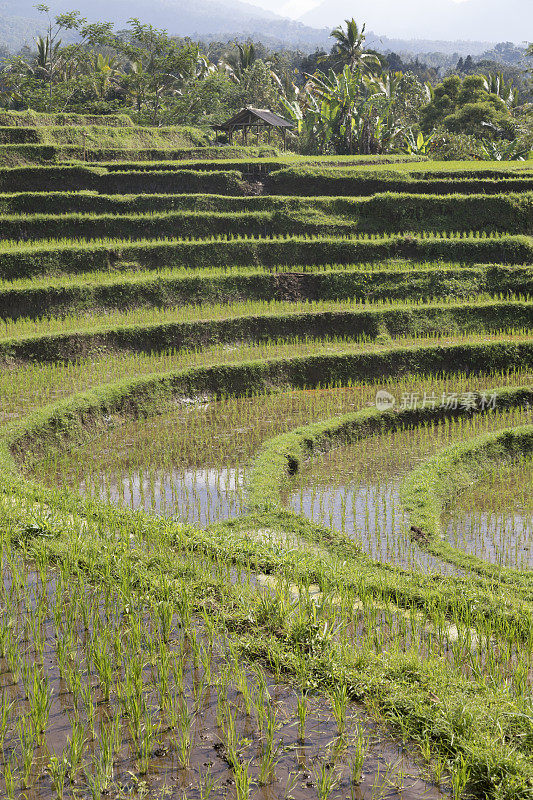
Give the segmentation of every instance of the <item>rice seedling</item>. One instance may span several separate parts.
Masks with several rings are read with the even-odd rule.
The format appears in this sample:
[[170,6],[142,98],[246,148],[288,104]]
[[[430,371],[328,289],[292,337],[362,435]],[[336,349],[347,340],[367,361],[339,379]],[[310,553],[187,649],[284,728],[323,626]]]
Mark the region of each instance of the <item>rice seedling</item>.
[[367,738],[359,725],[358,725],[350,740],[351,749],[350,768],[350,780],[351,786],[356,787],[360,784],[363,777],[363,770],[367,753],[369,748],[369,742]]
[[452,767],[451,772],[451,779],[452,793],[454,800],[460,800],[468,783],[468,767],[464,757],[461,756],[457,764]]
[[209,765],[204,772],[200,771],[197,786],[200,800],[210,800],[211,796],[216,789],[216,782],[212,775]]
[[328,800],[338,785],[339,781],[339,775],[333,770],[328,763],[322,763],[313,770],[319,800]]
[[75,716],[71,721],[72,731],[68,741],[68,752],[69,776],[71,781],[75,781],[78,774],[81,771],[87,738],[85,734],[85,725],[80,721],[79,717]]
[[236,800],[249,800],[250,794],[251,783],[249,771],[250,767],[249,762],[237,762],[233,767],[235,779]]
[[267,737],[266,741],[263,744],[261,755],[259,761],[259,771],[257,781],[260,786],[267,786],[275,780],[275,772],[276,766],[279,761],[280,745],[273,749],[273,742],[271,738]]
[[190,760],[193,738],[192,724],[195,716],[189,712],[186,702],[183,698],[179,698],[176,705],[176,715],[175,719],[176,737],[176,749],[179,766],[183,769],[190,767]]
[[64,753],[59,757],[52,755],[48,764],[47,769],[50,774],[52,783],[57,800],[63,800],[66,781],[69,773],[70,765],[66,753]]
[[330,700],[337,727],[338,733],[340,737],[344,736],[346,729],[346,717],[348,706],[348,692],[345,684],[342,684],[335,687],[330,693]]
[[35,750],[37,742],[33,721],[31,717],[21,716],[18,720],[16,726],[21,755],[20,759],[21,773],[21,784],[23,789],[28,789],[32,783],[32,770],[34,762]]
[[4,772],[3,776],[6,795],[7,800],[14,800],[16,795],[15,796],[16,782],[17,784],[16,777],[17,773],[14,759],[10,759],[4,762],[3,767]]
[[[160,725],[154,721],[151,711],[144,705],[144,712],[138,737],[138,769],[140,775],[144,775],[148,771],[153,750],[157,748],[157,742]],[[187,752],[188,736],[190,736],[190,725],[184,736],[184,726],[181,718],[179,731],[180,739],[180,745],[179,752],[182,759],[184,758],[184,753]],[[105,763],[108,769],[112,769],[112,767],[106,758]],[[188,752],[190,752],[190,743],[188,746]]]
[[461,419],[438,426],[384,435],[353,446],[342,447],[315,459],[299,478],[299,487],[289,496],[288,501],[295,510],[353,537],[374,558],[391,563],[404,565],[409,569],[449,570],[421,550],[404,529],[403,514],[399,504],[397,487],[401,476],[416,462],[448,443],[477,435],[480,431],[496,430],[529,421],[530,413],[528,408],[484,417],[474,417],[467,421]]

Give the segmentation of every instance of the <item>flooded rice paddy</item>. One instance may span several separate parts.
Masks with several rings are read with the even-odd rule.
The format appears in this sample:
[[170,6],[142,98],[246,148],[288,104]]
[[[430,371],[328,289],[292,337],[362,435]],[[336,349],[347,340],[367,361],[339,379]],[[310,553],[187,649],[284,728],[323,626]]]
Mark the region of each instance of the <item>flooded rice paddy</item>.
[[[375,396],[376,386],[356,386],[212,401],[206,397],[196,402],[180,401],[175,411],[145,420],[127,420],[72,452],[51,453],[34,464],[33,475],[42,482],[66,485],[94,498],[203,526],[242,514],[247,509],[244,488],[247,472],[260,445],[269,438],[303,424],[353,411],[370,404]],[[448,572],[452,569],[425,553],[408,536],[398,498],[399,483],[408,471],[443,447],[485,432],[532,421],[530,409],[491,413],[367,439],[314,455],[298,474],[283,499],[286,505],[316,522],[342,532],[358,542],[373,559],[410,569]],[[484,541],[489,559],[520,566],[530,565],[531,513],[520,518],[500,512],[499,534],[494,532],[495,516],[485,522],[476,516],[475,533],[466,516],[446,520],[446,536],[470,552],[485,552],[474,540]],[[407,380],[390,387],[399,397],[414,385]],[[432,392],[442,391],[450,382],[434,380]],[[477,379],[482,388],[486,379]]]
[[530,456],[521,458],[508,464],[501,464],[491,467],[479,482],[462,492],[446,511],[443,520],[443,534],[451,544],[494,564],[526,570],[533,568],[533,460]]
[[84,579],[44,565],[35,570],[4,552],[0,618],[2,634],[0,645],[0,796],[30,800],[71,797],[93,800],[100,797],[206,800],[210,797],[237,800],[253,795],[262,800],[325,798],[436,800],[443,796],[432,780],[421,753],[412,746],[394,743],[386,732],[342,692],[319,697],[309,685],[298,689],[259,665],[244,667],[238,652],[217,626],[216,617],[191,615],[187,602],[140,600],[126,585],[90,587]]
[[[303,467],[286,496],[286,502],[294,511],[351,537],[374,559],[413,570],[421,569],[448,573],[456,570],[427,554],[411,540],[397,493],[403,477],[419,463],[448,445],[462,441],[480,433],[531,422],[531,412],[527,409],[506,412],[377,436],[315,456]],[[533,531],[531,524],[531,470],[521,473],[523,500],[528,496],[529,515],[516,516],[512,510],[498,505],[492,521],[499,519],[499,544],[489,526],[484,528],[480,517],[470,517],[472,534],[478,542],[483,542],[483,548],[476,548],[474,540],[460,534],[461,526],[466,532],[467,520],[455,512],[447,514],[446,533],[449,540],[466,551],[479,555],[491,552],[496,559],[504,549],[507,554],[507,565],[517,567],[528,565]],[[461,508],[468,508],[469,499],[458,500]],[[484,489],[479,487],[478,496],[484,495]]]

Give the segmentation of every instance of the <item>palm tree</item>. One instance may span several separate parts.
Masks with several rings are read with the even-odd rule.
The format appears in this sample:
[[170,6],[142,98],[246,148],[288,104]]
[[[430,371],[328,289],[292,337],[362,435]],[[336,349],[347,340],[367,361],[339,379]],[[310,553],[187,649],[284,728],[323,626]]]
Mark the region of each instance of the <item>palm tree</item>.
[[257,57],[256,50],[253,42],[247,43],[242,45],[235,41],[235,50],[222,60],[222,66],[226,68],[230,78],[237,84],[241,83],[246,72],[254,63]]
[[353,17],[351,20],[345,20],[346,26],[346,31],[341,25],[331,31],[330,36],[336,40],[333,52],[335,58],[338,66],[348,66],[352,69],[375,66],[380,66],[380,60],[373,54],[364,52],[365,30],[366,26],[364,23],[360,30]]

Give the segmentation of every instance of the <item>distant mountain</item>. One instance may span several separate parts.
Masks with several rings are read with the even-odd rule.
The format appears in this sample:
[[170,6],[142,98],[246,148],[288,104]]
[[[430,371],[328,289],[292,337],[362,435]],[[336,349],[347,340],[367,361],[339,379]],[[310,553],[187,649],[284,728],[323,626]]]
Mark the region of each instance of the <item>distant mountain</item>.
[[26,42],[30,42],[35,35],[38,28],[38,23],[42,25],[41,21],[35,19],[35,10],[26,17],[15,14],[5,14],[0,4],[0,49],[6,48],[10,51],[16,51]]
[[386,36],[379,36],[373,32],[366,30],[366,46],[383,53],[392,52],[415,55],[436,54],[465,56],[470,55],[474,57],[482,54],[494,47],[494,42],[465,40],[454,40],[412,39],[390,38]]
[[[374,0],[370,5],[364,0],[324,0],[296,22],[241,0],[127,0],[50,0],[52,15],[76,9],[90,21],[112,21],[118,31],[133,17],[167,30],[171,35],[184,36],[206,41],[251,38],[273,48],[290,47],[309,52],[317,48],[329,50],[333,43],[329,35],[332,28],[353,15],[358,21],[367,23],[367,45],[383,52],[390,50],[403,53],[421,54],[438,52],[447,54],[478,55],[491,48],[495,42],[510,41],[521,42],[526,36],[533,37],[533,0],[507,0],[503,15],[501,0],[431,0],[431,11],[427,11],[427,0]],[[44,32],[47,20],[35,10],[36,0],[0,0],[0,50],[4,44],[13,52],[25,44],[32,44],[33,37]],[[279,0],[277,8],[288,8],[286,0]]]
[[[116,29],[123,28],[129,19],[137,18],[156,27],[165,29],[172,35],[200,38],[206,35],[219,35],[222,39],[232,35],[249,36],[256,39],[264,38],[285,45],[300,46],[310,49],[327,44],[329,31],[315,29],[296,21],[287,19],[253,5],[237,0],[226,2],[219,0],[150,0],[58,0],[50,3],[53,14],[76,9],[90,21],[113,21]],[[4,0],[0,5],[0,43],[6,42],[12,47],[17,48],[28,42],[38,33],[42,33],[45,27],[45,20],[35,9],[36,0]],[[22,17],[26,18],[23,25],[18,22]]]
[[406,39],[418,38],[443,40],[470,39],[492,41],[509,41],[520,43],[527,39],[533,40],[533,0],[507,0],[503,3],[499,0],[432,0],[428,6],[428,0],[373,0],[370,4],[364,0],[324,0],[300,17],[300,21],[310,26],[318,27],[338,25],[343,19],[353,17],[361,23],[365,22],[368,30],[377,31],[385,36]]

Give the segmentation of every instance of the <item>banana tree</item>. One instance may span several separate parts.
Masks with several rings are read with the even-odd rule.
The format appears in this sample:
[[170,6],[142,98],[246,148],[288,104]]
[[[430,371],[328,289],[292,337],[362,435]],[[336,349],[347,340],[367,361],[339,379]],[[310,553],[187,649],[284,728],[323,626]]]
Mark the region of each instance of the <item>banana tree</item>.
[[516,139],[509,142],[502,140],[497,141],[490,139],[483,139],[481,143],[482,159],[492,161],[522,161],[528,158],[528,146],[521,143]]
[[391,113],[389,96],[393,91],[393,86],[366,80],[360,69],[352,70],[346,66],[338,76],[332,71],[327,75],[319,73],[309,77],[309,94],[319,100],[321,114],[332,128],[332,137],[337,140],[337,149],[350,153],[377,153],[388,149],[400,130]]
[[436,134],[433,131],[429,136],[425,136],[420,130],[415,136],[414,128],[410,128],[403,132],[403,148],[405,152],[411,155],[426,155],[429,153],[431,144]]
[[300,146],[304,151],[322,154],[331,149],[333,132],[329,119],[322,114],[322,107],[314,97],[310,95],[306,96],[295,86],[295,96],[291,99],[281,95],[280,102],[284,109],[293,122],[300,141]]
[[498,73],[492,73],[484,77],[484,84],[485,88],[488,93],[497,95],[504,102],[510,110],[518,105],[519,97],[518,89],[514,85],[512,79],[506,82],[502,72]]
[[90,61],[89,71],[92,87],[97,98],[104,99],[112,86],[117,85],[122,74],[119,68],[119,60],[115,57],[109,56],[105,56],[99,53]]

